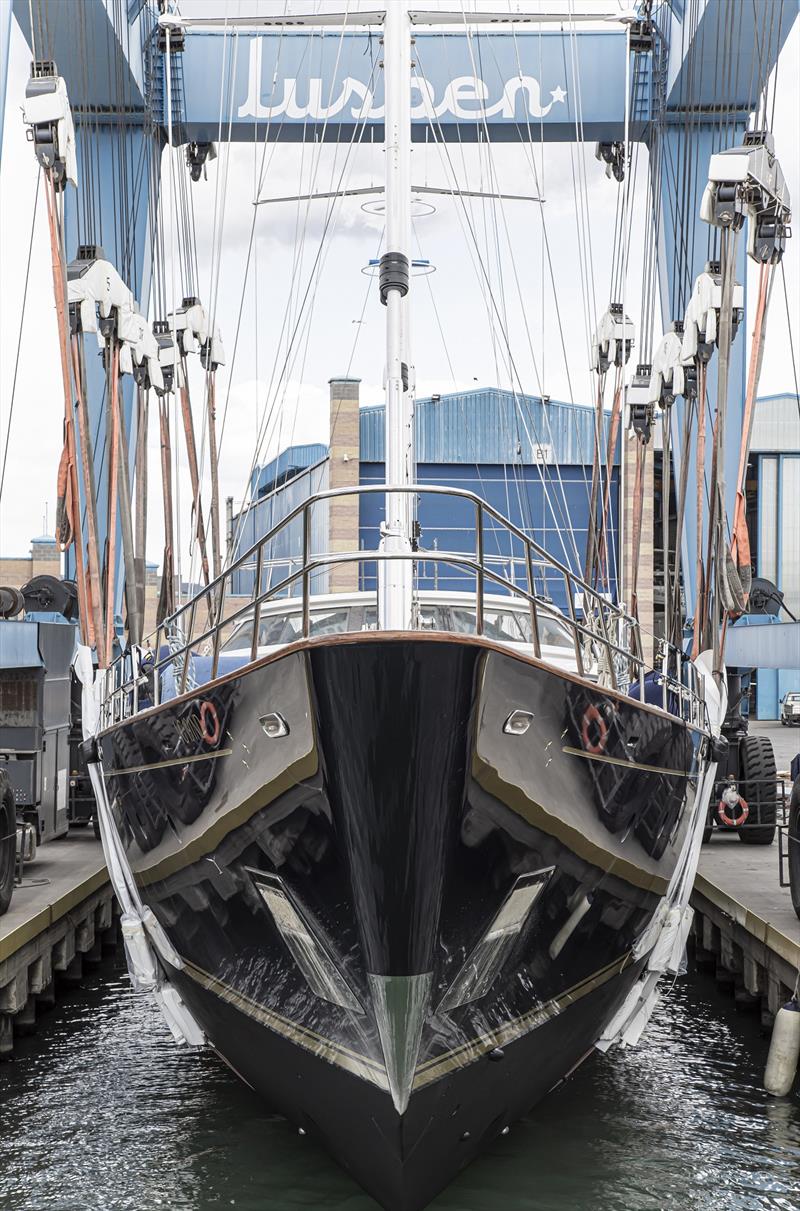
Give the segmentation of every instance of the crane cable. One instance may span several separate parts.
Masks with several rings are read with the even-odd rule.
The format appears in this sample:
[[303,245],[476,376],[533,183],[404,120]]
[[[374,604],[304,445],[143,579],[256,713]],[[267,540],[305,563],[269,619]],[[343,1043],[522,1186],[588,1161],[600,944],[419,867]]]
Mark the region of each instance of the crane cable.
[[[261,451],[266,445],[270,432],[269,427],[281,389],[296,359],[295,345],[303,336],[305,324],[309,323],[315,300],[319,271],[327,258],[330,242],[328,238],[329,230],[335,230],[341,209],[341,192],[354,148],[361,144],[366,126],[366,96],[355,124],[352,137],[346,146],[345,160],[340,171],[333,191],[336,195],[328,205],[322,231],[304,290],[299,300],[298,313],[288,338],[287,350],[278,369],[281,351],[277,349],[254,453],[247,476],[246,484],[251,482]],[[254,503],[252,494],[246,507],[239,515],[236,532],[231,543],[231,557],[237,548],[243,529]],[[377,61],[373,66],[367,88],[369,92],[377,67]],[[277,372],[277,381],[273,394],[272,387]]]
[[746,600],[749,593],[751,578],[751,555],[746,514],[746,497],[745,486],[747,467],[758,387],[763,360],[768,309],[775,277],[770,264],[762,264],[760,268],[758,293],[743,416],[742,434],[736,486],[736,497],[732,530],[731,556],[743,587]]
[[[475,261],[486,288],[487,316],[490,322],[495,322],[503,341],[512,379],[512,389],[519,414],[517,396],[523,393],[521,378],[511,346],[509,334],[503,322],[503,318],[479,244],[477,232],[456,176],[455,170],[441,126],[441,121],[437,114],[426,113],[426,117],[441,160],[449,174],[453,183],[451,191],[460,203],[459,220],[468,236],[475,253]],[[568,520],[563,529],[559,527],[557,531],[566,563],[571,564],[573,559],[566,547],[564,536],[565,529],[575,546],[574,534]],[[556,514],[555,504],[551,499],[546,479],[542,476],[543,493],[555,518]],[[416,48],[416,55],[420,68],[425,73],[419,43]],[[527,439],[533,447],[537,444],[531,436],[523,419]],[[575,558],[579,559],[576,547]],[[438,127],[438,138],[434,121]],[[515,379],[517,386],[513,385]]]
[[23,331],[30,275],[30,271],[38,206],[39,189],[41,180],[41,174],[37,174],[36,187],[31,219],[31,228],[28,251],[17,344],[11,390],[11,394],[4,446],[2,466],[0,470],[0,501],[3,492],[16,394],[16,390],[22,343]]
[[[64,501],[70,512],[68,525],[74,540],[81,634],[83,641],[92,647],[102,631],[100,627],[100,577],[96,546],[89,545],[89,577],[87,581],[79,513],[79,492],[77,470],[78,457],[73,416],[73,397],[68,350],[69,346],[69,332],[66,306],[67,292],[62,230],[59,221],[55,184],[52,168],[43,169],[45,182],[45,194],[51,252],[51,260],[65,409],[65,447],[69,464],[64,469],[70,487]],[[95,521],[90,494],[86,490],[90,481],[86,475],[86,454],[81,434],[81,454],[88,517],[93,526]],[[80,390],[78,390],[80,424],[82,417],[80,406]],[[96,528],[92,536],[96,545]]]
[[[520,310],[525,328],[533,368],[541,398],[544,399],[544,386],[535,354],[533,340],[528,319],[508,222],[505,204],[499,185],[486,116],[482,119],[490,181],[500,196],[500,214],[503,224],[503,228],[510,254],[510,261],[515,284],[520,303]],[[579,563],[579,554],[570,522],[570,516],[559,461],[555,460],[556,475],[561,492],[560,510],[564,527],[570,531],[577,567]],[[499,226],[495,221],[495,238],[499,283],[503,304],[503,324],[505,332],[509,333],[509,324],[504,292],[501,253],[499,241]],[[467,21],[462,0],[462,13],[473,72],[478,79],[483,77],[481,50],[479,41],[478,49],[481,71],[477,70],[473,45],[473,32]],[[549,415],[546,406],[542,407],[543,414],[551,448],[555,446]],[[516,392],[514,396],[515,408],[525,430],[529,443],[533,446]],[[539,471],[545,497],[550,505],[542,462],[538,460]],[[542,445],[532,416],[532,425],[537,443],[540,449]],[[476,116],[476,131],[480,133],[479,121]],[[492,200],[493,209],[496,214],[496,199]],[[533,529],[533,519],[529,516],[530,529]],[[510,370],[514,370],[513,361],[510,361]],[[510,344],[506,336],[509,347],[509,358],[511,357]],[[528,128],[530,132],[530,119],[528,115]],[[543,221],[543,213],[539,210]],[[520,491],[518,482],[518,496]]]

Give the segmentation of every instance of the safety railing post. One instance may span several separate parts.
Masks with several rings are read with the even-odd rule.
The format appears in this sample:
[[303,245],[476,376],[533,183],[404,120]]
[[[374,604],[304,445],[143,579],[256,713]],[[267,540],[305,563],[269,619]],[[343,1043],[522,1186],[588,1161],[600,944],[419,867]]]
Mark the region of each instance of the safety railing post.
[[604,602],[602,597],[598,593],[597,600],[599,617],[609,666],[609,671],[612,688],[618,689],[618,680],[616,674],[615,657],[616,653],[609,639],[607,620],[604,610]]
[[216,679],[218,671],[220,647],[222,635],[227,582],[229,576],[224,576],[219,584],[218,597],[217,619],[213,639],[213,651],[211,680]]
[[310,555],[311,537],[311,518],[310,514],[311,506],[308,501],[302,515],[303,531],[302,560],[302,603],[303,637],[308,638],[310,634],[310,577],[308,568]]
[[476,633],[482,636],[484,628],[484,546],[483,523],[483,508],[480,501],[476,501],[476,562],[477,566],[476,585],[477,594],[476,607]]
[[526,569],[532,632],[533,651],[536,658],[541,658],[541,647],[538,624],[538,616],[534,590],[533,575],[532,550],[529,545],[526,545]]
[[183,661],[183,666],[181,674],[180,694],[185,693],[187,684],[188,676],[189,662],[191,654],[191,645],[194,631],[196,612],[198,599],[196,596],[190,604],[189,615],[189,624],[187,646],[184,652]]
[[254,604],[253,623],[253,629],[251,645],[251,662],[256,659],[259,639],[261,604],[261,583],[263,572],[263,553],[264,547],[263,542],[259,547],[257,553],[253,597]]
[[153,671],[154,678],[153,695],[154,705],[159,705],[161,701],[161,678],[160,661],[161,639],[163,625],[159,623],[156,629]]
[[569,573],[564,572],[564,578],[568,607],[571,620],[575,651],[576,661],[580,675],[585,675],[585,670],[582,650],[573,595],[572,578]]

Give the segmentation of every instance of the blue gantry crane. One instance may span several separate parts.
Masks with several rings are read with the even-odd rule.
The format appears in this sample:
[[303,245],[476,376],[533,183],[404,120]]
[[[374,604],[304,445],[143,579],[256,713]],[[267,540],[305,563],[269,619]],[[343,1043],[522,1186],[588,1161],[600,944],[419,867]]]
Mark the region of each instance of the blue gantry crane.
[[[202,176],[220,141],[342,141],[384,134],[379,23],[365,23],[332,38],[324,14],[292,25],[257,4],[246,21],[211,3],[185,21],[165,0],[15,0],[0,7],[0,100],[5,100],[11,23],[17,20],[33,54],[25,106],[34,149],[48,170],[51,238],[68,280],[54,279],[62,333],[67,443],[63,488],[62,533],[81,600],[84,634],[103,666],[117,643],[141,638],[145,558],[139,485],[148,392],[154,388],[163,424],[164,399],[179,389],[181,362],[190,348],[199,351],[210,383],[224,354],[189,273],[181,308],[153,269],[163,231],[160,196],[162,152],[169,141],[186,149],[186,172],[168,187],[182,197]],[[648,151],[663,338],[653,333],[639,380],[660,383],[659,403],[668,408],[675,494],[717,503],[717,482],[725,484],[718,512],[697,525],[691,507],[679,512],[682,575],[664,586],[678,613],[698,616],[704,604],[703,559],[713,527],[727,514],[736,549],[743,433],[749,424],[745,333],[711,333],[708,322],[737,325],[746,307],[748,250],[764,266],[779,260],[788,227],[788,200],[769,132],[768,82],[799,11],[797,0],[761,0],[755,4],[715,0],[642,0],[631,13],[583,22],[572,14],[474,14],[460,29],[461,14],[417,13],[412,138],[507,143],[589,141],[617,181],[625,176],[626,140],[641,143]],[[797,623],[736,630],[736,665],[786,663]],[[721,394],[728,402],[720,449],[685,440],[699,387],[685,359],[687,328],[712,414]],[[220,567],[219,502],[196,521],[207,576]],[[188,399],[182,402],[191,469],[197,462]],[[649,434],[648,392],[630,418]],[[175,575],[169,549],[164,560],[165,610]],[[734,237],[748,217],[747,239]]]
[[[101,249],[135,299],[140,313],[165,321],[167,300],[151,298],[151,276],[157,217],[154,207],[162,152],[171,126],[173,141],[186,146],[188,173],[197,178],[217,140],[353,140],[358,122],[382,132],[382,82],[376,69],[380,31],[367,27],[344,34],[341,49],[324,27],[283,29],[279,17],[263,17],[229,35],[234,23],[222,4],[185,28],[177,16],[169,48],[158,18],[167,5],[150,0],[84,0],[73,6],[54,0],[15,0],[0,11],[0,97],[5,97],[11,20],[19,21],[41,75],[51,67],[66,82],[74,125],[78,187],[66,186],[63,195],[67,263]],[[413,138],[429,138],[427,107],[432,107],[442,140],[591,141],[611,162],[626,132],[647,147],[654,168],[652,208],[660,240],[659,281],[664,328],[683,320],[697,277],[715,253],[716,233],[699,215],[711,156],[741,143],[798,12],[796,0],[763,0],[758,4],[730,4],[725,0],[664,0],[639,4],[628,24],[563,28],[525,24],[524,13],[467,31],[421,23],[415,42],[424,84],[411,117]],[[726,459],[727,509],[732,516],[745,386],[745,339],[731,344]],[[106,374],[99,358],[86,358],[88,423],[97,485],[106,466]],[[694,608],[696,551],[693,526],[685,526],[683,570],[687,614]],[[121,387],[132,480],[136,445],[135,384],[129,376]],[[99,490],[96,505],[101,574],[105,572],[108,500]],[[117,615],[121,615],[125,565],[115,566]],[[740,241],[736,278],[745,287],[745,244]],[[687,496],[693,499],[695,447],[691,447]],[[679,434],[684,400],[677,395],[674,429]],[[708,386],[713,406],[717,365],[711,361]]]

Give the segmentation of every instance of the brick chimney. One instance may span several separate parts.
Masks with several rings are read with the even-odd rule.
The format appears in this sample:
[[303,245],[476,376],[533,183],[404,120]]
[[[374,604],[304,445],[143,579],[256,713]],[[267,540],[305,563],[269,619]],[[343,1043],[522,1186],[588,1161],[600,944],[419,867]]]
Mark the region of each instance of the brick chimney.
[[[360,478],[359,389],[360,380],[351,378],[334,378],[330,380],[330,425],[329,488],[358,487]],[[329,551],[356,551],[359,547],[359,500],[356,495],[329,501]],[[335,566],[330,573],[330,593],[349,592],[358,590],[359,569],[356,562]]]

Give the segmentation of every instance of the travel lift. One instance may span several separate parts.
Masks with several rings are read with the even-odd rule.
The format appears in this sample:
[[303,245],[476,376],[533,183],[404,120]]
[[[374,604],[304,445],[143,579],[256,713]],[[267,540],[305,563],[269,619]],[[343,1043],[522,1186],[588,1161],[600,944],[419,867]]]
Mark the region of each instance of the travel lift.
[[[209,370],[222,361],[219,337],[190,315],[198,301],[188,298],[181,309],[149,331],[130,294],[115,275],[110,282],[101,280],[107,263],[97,249],[85,267],[71,266],[72,316],[79,314],[85,331],[98,330],[98,340],[117,341],[115,365],[119,373],[130,371],[161,395],[186,386],[180,365],[203,332],[200,349]],[[742,146],[713,156],[701,215],[707,222],[736,234],[749,219],[748,253],[762,266],[758,336],[762,334],[766,313],[768,270],[780,260],[789,230],[789,195],[769,135],[750,132]],[[705,399],[705,367],[715,347],[729,346],[742,317],[743,290],[732,282],[732,265],[710,264],[697,280],[686,316],[663,340],[654,359],[649,394],[643,409],[635,399],[626,419],[641,440],[648,438],[655,404],[668,408],[677,393]],[[26,93],[25,116],[40,164],[50,176],[54,194],[76,177],[74,133],[66,89],[53,64],[37,65]],[[176,1034],[191,1037],[198,1029],[164,981],[157,955],[174,960],[135,892],[127,883],[117,855],[109,851],[109,829],[101,830],[116,889],[125,908],[126,945],[138,985],[163,988],[166,1012]],[[724,803],[731,805],[734,783],[741,803],[746,789],[758,801],[759,819],[741,839],[762,842],[773,839],[776,789],[765,787],[774,771],[774,756],[761,750],[759,737],[749,737],[737,703],[728,713],[727,793]],[[603,319],[595,344],[595,363],[602,380],[612,363],[620,370],[628,360],[633,342],[633,326],[616,304]],[[737,483],[737,511],[743,522],[744,474],[754,398],[763,341],[757,341],[748,388],[743,458]],[[94,671],[88,647],[82,647],[80,664],[85,690],[85,734],[92,735],[92,713],[96,708]],[[98,801],[101,824],[109,808],[95,750],[86,753]],[[642,987],[627,1011],[614,1026],[630,1028],[650,1000]],[[196,180],[211,149],[198,150],[189,165]],[[621,171],[613,147],[600,152],[615,177]],[[682,935],[687,924],[682,909],[674,925]],[[641,391],[645,368],[641,366],[633,388]],[[115,330],[103,323],[115,316]],[[101,322],[92,328],[96,312]],[[734,544],[740,530],[734,525]]]
[[[752,574],[745,516],[745,480],[756,396],[761,367],[772,269],[780,262],[790,230],[790,197],[770,132],[750,131],[740,146],[712,155],[700,212],[702,220],[728,233],[727,265],[710,261],[697,279],[683,320],[675,322],[662,339],[654,355],[648,393],[649,406],[667,415],[678,395],[698,411],[698,513],[702,505],[706,418],[706,371],[715,348],[723,351],[723,327],[727,328],[727,342],[733,341],[744,317],[744,289],[733,277],[736,235],[748,223],[748,254],[761,269],[746,395],[730,553],[726,551],[716,575],[723,612],[720,649],[727,624],[746,610]],[[720,757],[717,782],[704,836],[708,840],[714,827],[735,829],[746,844],[770,844],[774,838],[777,808],[776,763],[770,739],[750,735],[742,704],[750,682],[750,670],[727,671],[728,707],[722,733],[728,749]],[[709,567],[703,568],[702,552],[703,530],[699,524],[697,534],[698,573],[694,652],[700,647],[703,601],[709,607]],[[681,459],[681,477],[675,493],[680,523],[686,504],[686,472],[689,450],[685,444]],[[713,457],[709,494],[712,502],[725,491],[719,485],[722,462]],[[676,571],[674,593],[676,618],[680,580]],[[800,866],[797,862],[798,900],[800,904]],[[709,440],[720,440],[715,431]]]
[[[118,449],[121,490],[118,497],[109,501],[109,551],[119,506],[126,554],[126,586],[133,586],[128,455],[118,397],[118,378],[129,372],[144,390],[152,388],[161,399],[176,388],[187,394],[186,355],[198,350],[209,380],[208,399],[213,407],[213,380],[217,366],[225,362],[221,337],[196,298],[188,299],[180,310],[152,328],[139,312],[135,298],[98,246],[81,246],[76,259],[66,267],[55,199],[68,182],[77,183],[74,128],[65,84],[52,62],[35,64],[27,89],[24,115],[38,160],[45,173],[67,414],[70,424],[74,398],[79,412],[86,395],[79,333],[95,332],[105,363],[109,392],[110,418],[119,440],[110,439],[111,458]],[[149,909],[143,904],[108,820],[110,811],[95,738],[103,667],[109,660],[115,636],[112,625],[116,584],[111,561],[106,570],[107,625],[104,632],[96,610],[93,629],[88,616],[86,586],[79,584],[81,638],[73,666],[82,686],[83,754],[95,794],[100,832],[108,870],[122,910],[122,930],[131,977],[137,990],[153,991],[177,1042],[202,1043],[203,1033],[164,974],[163,961],[181,966],[181,962]],[[82,499],[88,515],[97,514],[94,476],[84,473]],[[95,550],[92,605],[100,603],[99,550]],[[135,676],[141,676],[143,652],[137,641],[132,647]],[[84,444],[81,463],[83,472],[92,465],[90,450]],[[93,635],[101,670],[96,669],[88,636]],[[19,594],[8,594],[7,609],[17,607]],[[83,540],[70,518],[77,549]],[[79,499],[73,491],[71,509],[80,513]],[[23,821],[17,835],[23,844],[27,835]],[[2,805],[10,798],[4,781]],[[70,452],[73,464],[78,460],[74,444]],[[81,433],[84,443],[90,438],[86,426]],[[69,319],[67,326],[63,303],[65,294]],[[90,542],[97,543],[96,520]]]
[[[737,537],[744,529],[744,479],[763,347],[770,268],[780,261],[789,232],[789,195],[769,135],[748,134],[743,147],[713,156],[701,216],[714,225],[738,232],[746,219],[750,220],[748,253],[762,268],[746,397],[733,536],[733,554],[717,581],[725,606],[721,637],[718,628],[713,640],[722,657],[726,619],[739,613],[729,605],[735,586],[722,587],[722,579],[738,580],[749,551],[737,551]],[[668,417],[676,395],[699,402],[699,417],[705,414],[705,372],[715,346],[725,357],[744,315],[743,287],[734,281],[735,244],[726,243],[727,264],[710,263],[698,277],[683,322],[675,323],[658,346],[645,390],[646,366],[639,366],[628,391],[629,407],[625,422],[643,445],[649,439],[656,406]],[[711,798],[716,816],[709,815],[705,829],[689,828],[693,846],[709,839],[712,824],[739,828],[740,839],[751,844],[770,844],[774,838],[777,792],[775,760],[769,738],[747,735],[747,717],[742,715],[743,677],[729,672],[725,687],[723,669],[717,685],[721,701],[728,703],[718,748],[719,763],[708,767],[707,777],[716,779]],[[678,973],[692,919],[688,873],[697,863],[680,860],[661,905],[646,935],[636,944],[643,955],[653,946],[645,968],[596,1046],[600,1050],[637,1043],[658,999],[657,983],[661,973]],[[632,328],[617,305],[601,321],[594,342],[595,369],[602,375],[613,364],[623,367],[632,349]],[[793,902],[800,916],[800,768],[792,795],[790,816],[795,828],[794,862],[790,869]],[[698,507],[701,517],[705,454],[698,443]],[[685,502],[687,451],[684,447],[678,496]],[[718,415],[724,419],[726,385],[722,380],[718,397]],[[716,451],[712,462],[711,495],[716,491]],[[742,610],[748,593],[739,582]],[[719,441],[721,425],[718,420],[712,440]],[[681,591],[676,567],[676,596]],[[699,629],[695,618],[695,649]]]

